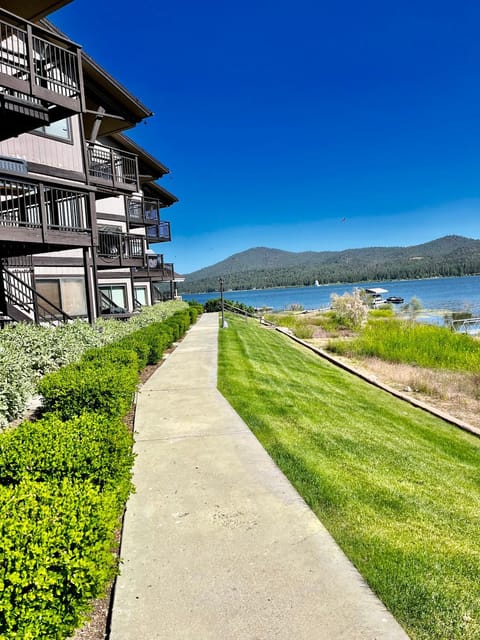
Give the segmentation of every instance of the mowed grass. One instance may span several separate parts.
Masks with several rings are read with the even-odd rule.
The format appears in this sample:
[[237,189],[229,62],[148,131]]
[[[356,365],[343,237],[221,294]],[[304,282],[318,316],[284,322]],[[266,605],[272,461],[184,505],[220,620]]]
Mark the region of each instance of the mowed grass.
[[347,342],[336,340],[330,341],[328,348],[333,351],[344,354],[353,354],[377,357],[392,362],[414,363],[423,367],[480,372],[480,341],[475,339],[468,335],[456,333],[447,328],[405,321],[391,319],[384,321],[370,321],[362,331],[359,337]]
[[350,375],[297,346],[278,333],[232,317],[228,329],[220,331],[219,389],[243,418],[270,454],[331,533],[368,582],[413,639],[471,640],[480,638],[480,441]]

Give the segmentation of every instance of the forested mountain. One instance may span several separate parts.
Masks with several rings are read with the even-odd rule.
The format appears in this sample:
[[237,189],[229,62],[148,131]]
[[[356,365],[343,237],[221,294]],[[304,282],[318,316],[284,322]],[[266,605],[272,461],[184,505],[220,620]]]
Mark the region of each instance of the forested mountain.
[[408,247],[373,247],[340,251],[305,252],[297,253],[261,247],[249,249],[210,266],[186,275],[181,291],[194,293],[208,291],[218,291],[220,276],[224,279],[225,290],[234,290],[271,287],[313,285],[317,279],[320,284],[398,279],[408,279],[441,276],[458,276],[480,273],[480,240],[451,235],[427,243]]

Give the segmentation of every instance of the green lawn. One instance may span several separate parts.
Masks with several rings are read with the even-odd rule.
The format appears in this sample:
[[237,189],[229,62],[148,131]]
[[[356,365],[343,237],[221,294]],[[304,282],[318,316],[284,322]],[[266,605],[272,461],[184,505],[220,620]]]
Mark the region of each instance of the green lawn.
[[435,640],[471,640],[480,638],[480,441],[348,374],[289,341],[286,337],[235,317],[229,317],[229,328],[220,332],[219,389],[242,417],[379,596],[412,638]]

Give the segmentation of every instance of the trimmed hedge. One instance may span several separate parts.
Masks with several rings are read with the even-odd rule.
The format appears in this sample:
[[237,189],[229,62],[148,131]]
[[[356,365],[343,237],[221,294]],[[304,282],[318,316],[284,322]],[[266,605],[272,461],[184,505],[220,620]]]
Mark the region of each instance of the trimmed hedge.
[[182,336],[197,316],[198,309],[190,307],[178,311],[162,322],[155,321],[121,337],[118,341],[85,351],[81,359],[43,377],[39,387],[44,396],[44,408],[49,412],[35,422],[26,422],[0,433],[0,640],[51,640],[69,637],[83,622],[91,607],[91,602],[102,594],[117,570],[114,540],[126,499],[132,489],[131,476],[133,438],[121,418],[130,408],[141,370],[147,364],[158,363],[167,347]]
[[49,640],[67,638],[82,622],[90,606],[90,601],[101,594],[116,572],[117,562],[113,552],[115,543],[114,536],[119,516],[118,501],[114,491],[103,491],[88,481],[77,481],[65,478],[61,481],[37,482],[26,477],[16,485],[0,488],[0,638],[7,640]]
[[[43,403],[45,411],[55,413],[64,420],[68,420],[86,411],[95,412],[113,417],[125,415],[130,408],[139,379],[138,372],[138,360],[136,356],[131,358],[131,366],[123,365],[117,362],[107,361],[82,361],[78,364],[70,365],[58,371],[47,375],[39,382],[39,389],[44,398]],[[135,355],[130,350],[123,353]]]
[[122,501],[126,499],[131,490],[130,473],[134,458],[132,451],[133,437],[122,420],[90,413],[86,413],[65,422],[52,413],[34,422],[24,422],[16,428],[11,428],[4,432],[0,438],[0,484],[5,485],[17,484],[26,477],[36,481],[60,480],[67,478],[78,480],[87,480],[102,489],[110,485],[114,487]]

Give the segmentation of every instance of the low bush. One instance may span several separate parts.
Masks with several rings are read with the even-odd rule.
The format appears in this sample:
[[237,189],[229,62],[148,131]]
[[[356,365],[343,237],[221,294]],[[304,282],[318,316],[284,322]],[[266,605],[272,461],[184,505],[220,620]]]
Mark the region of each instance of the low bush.
[[67,477],[76,480],[88,480],[102,489],[109,485],[114,486],[121,501],[126,499],[131,489],[130,472],[134,457],[132,452],[133,438],[121,418],[112,418],[90,413],[86,413],[65,422],[53,413],[33,422],[26,421],[15,428],[9,428],[0,437],[0,484],[7,485],[18,484],[25,476],[37,481],[60,480]]
[[188,311],[184,311],[182,312],[178,312],[168,318],[164,323],[167,326],[171,328],[173,332],[174,340],[179,340],[184,334],[190,325],[190,315]]
[[126,336],[116,343],[112,345],[113,348],[124,349],[135,352],[137,356],[139,372],[144,369],[148,362],[149,350],[149,345],[137,334],[140,332],[135,332]]
[[28,357],[26,353],[19,349],[15,349],[12,345],[0,345],[0,427],[6,426],[10,420],[12,420],[18,416],[20,410],[23,409],[35,390],[35,383],[29,368]]
[[152,365],[158,363],[161,359],[165,350],[172,343],[172,331],[163,326],[166,323],[154,323],[138,331],[135,335],[145,343],[148,347],[147,360],[147,364]]
[[85,361],[70,365],[58,371],[47,375],[39,382],[39,389],[43,397],[43,407],[46,412],[54,412],[65,421],[86,411],[95,412],[111,416],[122,416],[126,414],[131,406],[139,378],[138,373],[138,359],[133,351],[123,351],[124,354],[130,354],[130,362],[127,366],[118,362],[105,362],[103,367],[99,360]]
[[2,542],[2,561],[0,565],[0,637],[10,640],[49,640],[68,637],[81,623],[90,606],[91,600],[102,595],[106,585],[115,574],[114,535],[120,515],[115,491],[102,491],[90,482],[73,480],[66,478],[60,481],[38,482],[24,477],[18,484],[8,487],[0,486],[0,538]]
[[204,308],[202,304],[195,301],[189,301],[188,304],[189,305],[188,310],[190,315],[190,319],[192,324],[195,323],[199,315],[203,313]]

